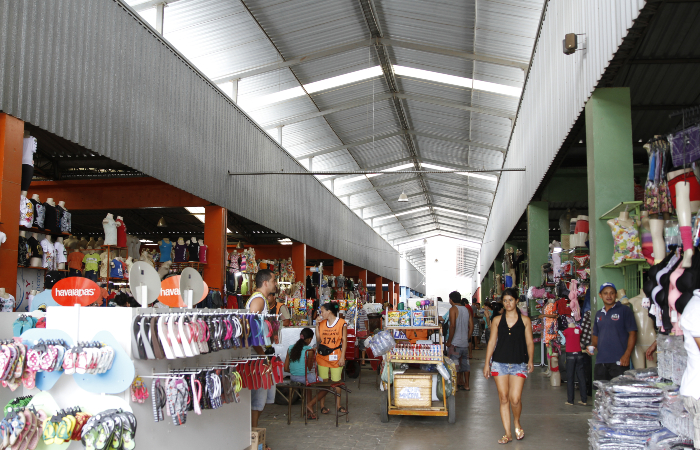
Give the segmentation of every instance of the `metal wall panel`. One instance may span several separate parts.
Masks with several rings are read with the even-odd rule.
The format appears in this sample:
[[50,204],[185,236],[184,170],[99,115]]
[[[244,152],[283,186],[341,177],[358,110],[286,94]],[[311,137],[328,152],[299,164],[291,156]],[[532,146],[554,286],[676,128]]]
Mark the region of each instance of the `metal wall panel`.
[[[486,276],[488,268],[501,250],[507,238],[530,201],[572,126],[581,112],[607,66],[644,4],[644,0],[589,0],[582,2],[567,0],[550,0],[548,5],[519,112],[504,166],[510,168],[527,167],[527,172],[506,172],[502,175],[495,198],[491,217],[485,235],[480,262],[481,280]],[[587,49],[566,57],[562,52],[562,38],[567,33],[586,34],[581,46]]]
[[299,171],[304,169],[199,71],[117,0],[0,0],[0,108],[5,112],[186,191],[220,205],[245,217],[337,257],[393,280],[399,279],[399,254],[393,248],[336,198],[314,177],[228,177],[227,169],[242,171],[270,170]]

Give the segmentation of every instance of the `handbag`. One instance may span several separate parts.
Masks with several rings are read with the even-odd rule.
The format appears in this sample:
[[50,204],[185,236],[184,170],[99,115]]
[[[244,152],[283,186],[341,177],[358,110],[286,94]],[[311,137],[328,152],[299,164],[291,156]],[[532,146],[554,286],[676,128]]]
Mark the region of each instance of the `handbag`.
[[334,351],[339,349],[342,347],[340,346],[333,348],[331,348],[323,344],[319,344],[318,347],[317,353],[322,356],[327,356],[334,352]]

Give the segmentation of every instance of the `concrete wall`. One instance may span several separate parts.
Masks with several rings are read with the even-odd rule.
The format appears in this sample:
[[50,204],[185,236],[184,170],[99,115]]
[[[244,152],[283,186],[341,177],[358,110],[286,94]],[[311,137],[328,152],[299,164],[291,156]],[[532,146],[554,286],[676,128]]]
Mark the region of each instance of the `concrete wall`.
[[458,240],[442,236],[429,238],[426,247],[426,295],[429,297],[442,297],[446,302],[450,292],[456,290],[460,292],[463,298],[470,299],[473,292],[473,287],[472,277],[457,277],[457,246]]

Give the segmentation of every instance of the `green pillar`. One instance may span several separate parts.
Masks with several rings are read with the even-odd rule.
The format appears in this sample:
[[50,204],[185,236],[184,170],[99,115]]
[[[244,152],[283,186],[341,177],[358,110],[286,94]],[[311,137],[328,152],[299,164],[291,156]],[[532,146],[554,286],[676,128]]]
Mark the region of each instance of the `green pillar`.
[[549,219],[548,202],[536,201],[529,204],[527,210],[527,227],[528,241],[527,246],[528,268],[528,278],[530,286],[538,286],[542,285],[541,266],[548,262],[549,244]]
[[604,282],[612,282],[618,287],[624,287],[624,277],[621,269],[615,268],[604,269],[601,266],[612,262],[613,248],[613,240],[610,228],[600,217],[622,201],[632,201],[634,197],[633,180],[634,174],[630,92],[629,88],[598,88],[593,93],[585,108],[588,181],[590,261],[591,269],[592,309],[592,315],[603,305],[598,296],[598,286]]

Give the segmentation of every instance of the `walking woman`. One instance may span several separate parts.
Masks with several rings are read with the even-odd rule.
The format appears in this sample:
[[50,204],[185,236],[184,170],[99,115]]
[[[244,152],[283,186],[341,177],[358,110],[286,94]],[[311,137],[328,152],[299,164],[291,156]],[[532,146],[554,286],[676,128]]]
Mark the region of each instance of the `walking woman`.
[[491,324],[492,332],[488,343],[486,355],[486,362],[483,373],[485,378],[493,375],[499,394],[501,419],[506,433],[497,443],[506,444],[512,441],[510,411],[513,412],[516,439],[521,440],[525,434],[520,422],[522,406],[521,401],[522,391],[526,377],[534,370],[533,365],[534,349],[531,320],[527,317],[523,317],[516,306],[518,295],[516,289],[506,288],[503,293],[501,298],[504,310],[500,315],[494,316]]
[[[346,321],[338,317],[339,305],[335,302],[322,304],[320,314],[323,320],[317,321],[316,331],[317,341],[317,356],[318,376],[326,381],[340,382],[342,373],[342,369],[345,364],[345,357],[347,346],[347,326]],[[321,414],[327,414],[331,411],[325,407],[325,401],[326,391],[322,391],[308,404],[309,410],[317,401],[321,401]],[[346,409],[340,406],[340,395],[336,397],[336,407],[340,413],[347,413]],[[340,394],[340,388],[334,389]]]

